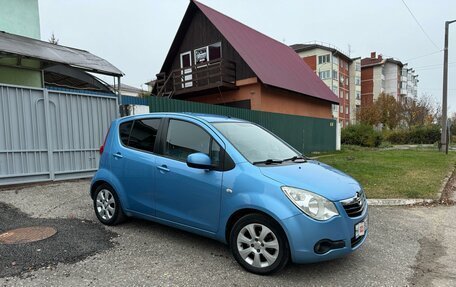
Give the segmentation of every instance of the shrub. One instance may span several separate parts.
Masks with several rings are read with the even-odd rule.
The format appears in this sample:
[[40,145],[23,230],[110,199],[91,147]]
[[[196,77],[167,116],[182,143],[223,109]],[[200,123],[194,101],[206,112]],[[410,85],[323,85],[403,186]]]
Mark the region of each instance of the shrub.
[[435,125],[431,125],[427,126],[418,126],[414,127],[409,130],[398,130],[392,131],[385,135],[386,140],[387,140],[393,144],[434,144],[440,140],[440,128]]
[[374,130],[372,126],[359,124],[360,125],[351,125],[343,129],[341,133],[341,140],[342,144],[349,145],[356,145],[368,147],[377,147],[381,144],[382,140],[382,134]]

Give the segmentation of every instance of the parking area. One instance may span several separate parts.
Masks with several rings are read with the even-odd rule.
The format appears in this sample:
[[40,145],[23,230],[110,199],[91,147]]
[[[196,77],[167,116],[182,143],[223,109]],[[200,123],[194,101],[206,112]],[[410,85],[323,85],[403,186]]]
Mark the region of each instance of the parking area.
[[344,258],[328,262],[304,265],[291,265],[278,274],[271,276],[259,276],[244,272],[231,256],[228,247],[218,242],[158,224],[139,220],[131,220],[117,227],[106,227],[98,223],[94,214],[91,201],[87,193],[89,181],[80,180],[4,190],[0,190],[0,233],[13,228],[40,225],[52,226],[57,229],[57,234],[43,241],[14,245],[0,245],[0,286],[221,286],[426,286],[454,286],[456,282],[456,250],[452,246],[456,240],[456,232],[453,224],[456,213],[456,206],[412,207],[371,207],[370,212],[370,235],[364,246],[356,252]]

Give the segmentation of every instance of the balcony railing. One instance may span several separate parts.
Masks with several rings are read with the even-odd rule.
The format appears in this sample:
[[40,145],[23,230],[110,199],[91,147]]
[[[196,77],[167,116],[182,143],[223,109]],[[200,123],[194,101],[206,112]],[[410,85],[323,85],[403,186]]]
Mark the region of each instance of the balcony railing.
[[175,95],[180,95],[193,93],[218,88],[236,89],[236,64],[232,61],[221,59],[217,60],[209,61],[188,67],[174,70],[167,76],[163,73],[157,75],[157,96],[166,96],[171,97]]

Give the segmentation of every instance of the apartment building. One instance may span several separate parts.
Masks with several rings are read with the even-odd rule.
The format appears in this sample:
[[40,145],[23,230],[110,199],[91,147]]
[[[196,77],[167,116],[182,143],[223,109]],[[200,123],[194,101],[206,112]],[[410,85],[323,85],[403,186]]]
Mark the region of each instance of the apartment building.
[[406,97],[413,97],[417,96],[418,76],[413,69],[409,68],[407,64],[393,58],[384,58],[380,53],[378,56],[376,52],[372,52],[370,56],[361,60],[361,105],[367,105],[372,103],[377,100],[378,96],[382,93],[388,94],[392,96],[397,100],[401,101]]
[[339,99],[339,104],[333,104],[333,115],[340,123],[343,128],[351,123],[356,123],[357,105],[359,109],[361,102],[361,58],[352,59],[337,48],[329,44],[316,42],[306,44],[296,44],[291,46],[295,51],[333,92]]

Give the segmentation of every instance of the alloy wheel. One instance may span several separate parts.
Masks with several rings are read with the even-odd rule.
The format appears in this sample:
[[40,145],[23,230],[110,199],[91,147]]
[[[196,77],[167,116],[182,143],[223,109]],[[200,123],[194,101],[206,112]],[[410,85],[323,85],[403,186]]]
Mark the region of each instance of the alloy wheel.
[[262,224],[256,223],[251,223],[242,228],[237,237],[237,245],[239,253],[243,260],[253,267],[262,268],[271,266],[277,260],[279,253],[279,242],[275,234],[269,228]]
[[98,193],[96,200],[96,208],[97,212],[102,219],[108,221],[106,220],[110,220],[113,217],[115,213],[116,205],[115,199],[113,195],[110,191],[106,189],[101,189]]

